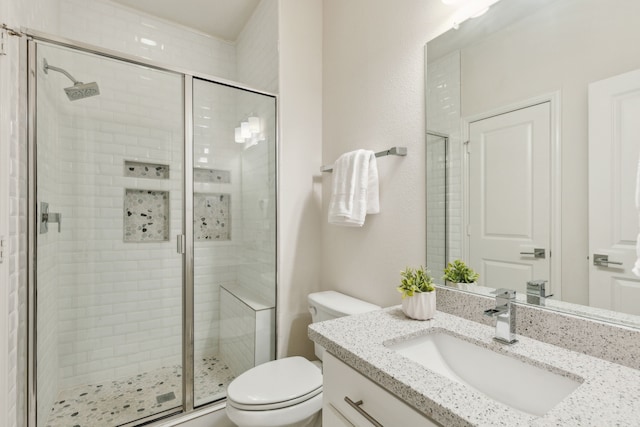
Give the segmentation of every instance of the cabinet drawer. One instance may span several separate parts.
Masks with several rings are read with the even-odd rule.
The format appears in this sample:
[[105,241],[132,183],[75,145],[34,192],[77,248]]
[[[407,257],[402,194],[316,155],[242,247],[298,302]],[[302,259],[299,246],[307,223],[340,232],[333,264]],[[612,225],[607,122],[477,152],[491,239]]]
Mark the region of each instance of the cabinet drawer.
[[332,427],[348,425],[335,420],[336,413],[331,412],[336,410],[350,423],[357,427],[370,427],[376,425],[345,400],[345,396],[355,403],[363,401],[357,406],[383,427],[412,426],[438,427],[438,425],[390,393],[330,354],[325,351],[323,361],[323,427]]
[[333,405],[329,404],[323,406],[323,412],[322,416],[323,420],[323,427],[354,427],[354,425],[349,422]]

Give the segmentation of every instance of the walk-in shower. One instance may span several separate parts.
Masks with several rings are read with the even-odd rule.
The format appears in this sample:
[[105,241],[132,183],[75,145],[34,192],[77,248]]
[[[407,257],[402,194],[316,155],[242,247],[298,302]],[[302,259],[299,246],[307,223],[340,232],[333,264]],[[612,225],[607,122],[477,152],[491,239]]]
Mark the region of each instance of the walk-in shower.
[[[210,77],[185,72],[44,36],[33,33],[25,47],[29,61],[30,233],[29,427],[59,427],[134,426],[224,400],[228,382],[245,370],[275,357],[276,245],[276,96]],[[251,120],[253,134],[237,142],[234,129]],[[62,78],[52,75],[51,69],[67,76],[75,85],[65,90],[70,102],[60,90]],[[89,76],[100,83],[80,83],[67,70],[78,76]]]
[[43,60],[43,70],[47,75],[49,69],[63,74],[73,82],[73,86],[71,87],[64,88],[68,98],[72,101],[82,99],[87,97],[99,95],[99,88],[96,82],[84,83],[77,80],[68,72],[61,68],[49,65],[45,57]]

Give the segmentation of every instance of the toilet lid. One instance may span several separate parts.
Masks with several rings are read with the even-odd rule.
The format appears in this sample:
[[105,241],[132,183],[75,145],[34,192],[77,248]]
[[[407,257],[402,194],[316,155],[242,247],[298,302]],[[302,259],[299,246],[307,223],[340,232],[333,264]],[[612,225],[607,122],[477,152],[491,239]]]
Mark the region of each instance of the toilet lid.
[[316,395],[322,391],[322,374],[319,368],[305,358],[295,356],[268,362],[253,368],[245,372],[232,381],[227,390],[228,399],[237,407],[251,407],[260,406],[283,407],[303,401]]

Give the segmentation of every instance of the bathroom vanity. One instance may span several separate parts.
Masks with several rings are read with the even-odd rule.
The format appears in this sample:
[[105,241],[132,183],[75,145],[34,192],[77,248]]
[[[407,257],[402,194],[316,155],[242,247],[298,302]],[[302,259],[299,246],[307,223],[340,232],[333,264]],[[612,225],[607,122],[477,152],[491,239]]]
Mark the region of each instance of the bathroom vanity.
[[[316,324],[309,326],[309,338],[328,349],[329,356],[325,356],[323,420],[326,427],[341,426],[401,425],[422,426],[601,426],[608,425],[631,426],[638,425],[640,415],[640,371],[614,363],[517,335],[518,342],[508,345],[494,342],[495,328],[438,311],[434,319],[420,322],[406,318],[398,306]],[[450,364],[456,371],[447,370]]]
[[339,427],[380,425],[385,426],[439,426],[383,388],[345,363],[325,351],[323,365],[323,425],[328,427],[333,426]]

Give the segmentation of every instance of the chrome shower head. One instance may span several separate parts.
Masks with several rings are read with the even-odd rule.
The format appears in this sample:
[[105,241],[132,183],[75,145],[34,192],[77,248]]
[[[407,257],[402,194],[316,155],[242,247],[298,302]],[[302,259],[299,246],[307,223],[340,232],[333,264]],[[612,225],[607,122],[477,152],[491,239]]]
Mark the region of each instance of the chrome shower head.
[[43,60],[43,69],[46,75],[48,74],[48,70],[53,70],[62,73],[74,83],[73,87],[64,88],[69,100],[73,101],[100,94],[97,82],[85,83],[78,81],[69,73],[65,70],[61,68],[49,65],[45,57]]
[[96,82],[92,82],[88,83],[76,82],[72,87],[64,88],[69,100],[73,101],[93,96],[100,94],[99,88]]

